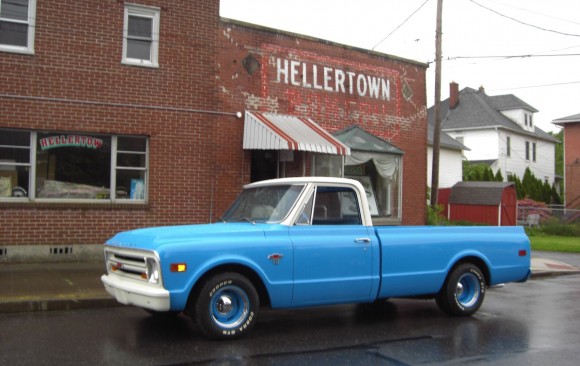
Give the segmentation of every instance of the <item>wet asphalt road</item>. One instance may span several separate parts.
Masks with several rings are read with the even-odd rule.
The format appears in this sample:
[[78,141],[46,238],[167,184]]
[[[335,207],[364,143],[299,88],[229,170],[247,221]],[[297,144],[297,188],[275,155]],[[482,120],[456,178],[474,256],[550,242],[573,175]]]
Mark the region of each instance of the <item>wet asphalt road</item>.
[[501,288],[489,290],[482,308],[475,316],[466,318],[450,318],[440,312],[433,301],[417,300],[392,300],[379,310],[355,305],[287,311],[264,311],[255,329],[245,338],[235,341],[210,341],[203,339],[188,318],[182,316],[164,321],[152,318],[140,309],[125,307],[103,309],[15,314],[0,314],[0,365],[253,365],[464,365],[578,365],[580,355],[580,275],[535,280],[522,284],[511,284]]

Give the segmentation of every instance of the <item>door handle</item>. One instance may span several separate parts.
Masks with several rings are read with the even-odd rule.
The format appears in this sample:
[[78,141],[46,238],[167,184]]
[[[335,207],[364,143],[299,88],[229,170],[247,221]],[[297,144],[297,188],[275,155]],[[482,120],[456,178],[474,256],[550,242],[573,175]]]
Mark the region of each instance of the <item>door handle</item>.
[[371,241],[371,239],[367,237],[368,238],[357,238],[356,237],[355,242],[360,243],[370,243]]

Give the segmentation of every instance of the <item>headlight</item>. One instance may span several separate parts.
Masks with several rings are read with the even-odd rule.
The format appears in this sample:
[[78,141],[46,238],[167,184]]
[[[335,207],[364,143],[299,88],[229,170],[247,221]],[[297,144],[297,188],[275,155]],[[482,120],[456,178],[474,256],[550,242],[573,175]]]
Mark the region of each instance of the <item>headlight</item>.
[[154,284],[159,284],[160,280],[160,277],[159,266],[157,262],[154,258],[146,258],[146,274],[148,282]]

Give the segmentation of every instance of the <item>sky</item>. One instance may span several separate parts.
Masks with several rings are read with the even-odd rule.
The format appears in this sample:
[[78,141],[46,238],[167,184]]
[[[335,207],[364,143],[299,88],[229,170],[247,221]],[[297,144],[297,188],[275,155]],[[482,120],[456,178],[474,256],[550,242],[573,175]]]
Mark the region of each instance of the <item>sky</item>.
[[[489,96],[513,94],[539,111],[534,117],[536,125],[544,130],[557,132],[559,128],[550,122],[556,119],[580,113],[580,0],[443,0],[442,37],[442,61],[441,97],[443,101],[449,97],[449,83],[453,81],[459,84],[460,90],[466,87],[477,89],[482,85]],[[318,38],[429,64],[426,74],[427,82],[427,107],[434,105],[436,0],[245,0],[221,0],[220,16]]]

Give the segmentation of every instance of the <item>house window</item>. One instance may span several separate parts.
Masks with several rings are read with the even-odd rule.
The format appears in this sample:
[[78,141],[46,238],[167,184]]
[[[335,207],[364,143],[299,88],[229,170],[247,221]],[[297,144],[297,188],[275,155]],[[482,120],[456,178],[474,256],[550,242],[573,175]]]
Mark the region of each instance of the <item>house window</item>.
[[155,8],[135,5],[126,5],[125,10],[123,52],[123,63],[127,64],[154,67],[158,67],[159,24],[160,14],[159,8]]
[[525,125],[527,128],[528,124],[528,114],[524,114]]
[[532,161],[535,162],[536,162],[536,143],[532,143]]
[[109,201],[125,200],[136,202],[145,202],[147,195],[147,177],[148,141],[146,137],[138,136],[115,136],[95,134],[79,134],[56,132],[39,132],[0,130],[0,194],[0,198],[11,198],[26,197],[30,200],[42,199],[61,200],[80,200]]
[[510,157],[511,155],[511,137],[507,136],[506,139],[506,153],[507,157]]
[[529,126],[532,127],[533,127],[533,115],[530,114],[529,117]]
[[530,145],[529,141],[526,141],[525,144],[525,152],[526,160],[530,160]]
[[30,54],[34,53],[34,36],[35,18],[36,0],[0,0],[0,51],[14,52],[19,53],[26,53]]

